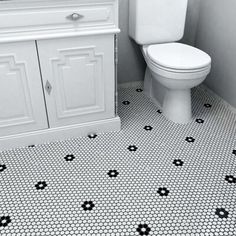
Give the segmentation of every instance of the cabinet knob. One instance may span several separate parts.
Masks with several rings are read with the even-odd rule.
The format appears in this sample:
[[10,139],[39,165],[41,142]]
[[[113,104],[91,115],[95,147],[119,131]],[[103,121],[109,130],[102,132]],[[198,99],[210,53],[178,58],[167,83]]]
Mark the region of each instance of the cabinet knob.
[[72,14],[66,17],[68,19],[74,21],[76,21],[84,17],[84,16],[78,13],[72,13]]
[[46,84],[45,85],[45,89],[48,94],[49,95],[50,95],[52,88],[52,87],[49,81],[47,80]]

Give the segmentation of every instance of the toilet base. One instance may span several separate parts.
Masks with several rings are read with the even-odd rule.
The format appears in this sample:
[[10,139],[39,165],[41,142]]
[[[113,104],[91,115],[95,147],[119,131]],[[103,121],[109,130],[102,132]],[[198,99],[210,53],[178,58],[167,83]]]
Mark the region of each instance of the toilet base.
[[166,118],[176,123],[185,124],[191,121],[192,117],[191,102],[191,89],[179,90],[177,90],[167,89],[164,99],[163,104],[163,113]]
[[171,90],[166,88],[153,77],[149,68],[147,66],[144,82],[144,90],[146,95],[152,99],[152,100],[156,105],[161,107],[163,111],[163,114],[167,119],[172,121],[176,123],[185,124],[192,120],[191,101],[191,89],[179,90]]

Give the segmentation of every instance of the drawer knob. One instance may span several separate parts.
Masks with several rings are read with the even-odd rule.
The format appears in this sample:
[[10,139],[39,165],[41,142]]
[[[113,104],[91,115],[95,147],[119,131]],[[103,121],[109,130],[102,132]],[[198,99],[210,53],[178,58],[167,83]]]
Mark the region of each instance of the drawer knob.
[[72,14],[66,17],[68,19],[74,21],[76,21],[84,17],[83,15],[76,13],[72,13]]

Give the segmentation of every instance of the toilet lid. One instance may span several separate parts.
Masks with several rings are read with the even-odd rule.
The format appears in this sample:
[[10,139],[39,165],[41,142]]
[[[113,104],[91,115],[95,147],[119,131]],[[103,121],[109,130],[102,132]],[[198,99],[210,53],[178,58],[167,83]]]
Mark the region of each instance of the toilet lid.
[[150,59],[155,63],[164,67],[172,69],[183,70],[192,70],[204,68],[210,65],[211,64],[211,60],[210,56],[206,53],[198,49],[191,46],[179,43],[168,43],[164,44],[157,44],[148,46],[147,50],[147,54]]

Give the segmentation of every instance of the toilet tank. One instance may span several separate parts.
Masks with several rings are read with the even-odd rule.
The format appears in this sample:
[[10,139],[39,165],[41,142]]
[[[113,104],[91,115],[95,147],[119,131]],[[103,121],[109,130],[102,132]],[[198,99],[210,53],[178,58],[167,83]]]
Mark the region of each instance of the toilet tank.
[[139,45],[173,42],[180,40],[183,36],[184,32],[186,15],[188,0],[129,0],[129,33],[130,37],[134,39]]

